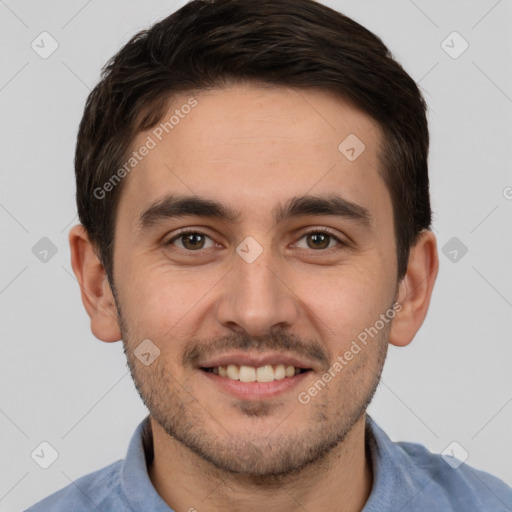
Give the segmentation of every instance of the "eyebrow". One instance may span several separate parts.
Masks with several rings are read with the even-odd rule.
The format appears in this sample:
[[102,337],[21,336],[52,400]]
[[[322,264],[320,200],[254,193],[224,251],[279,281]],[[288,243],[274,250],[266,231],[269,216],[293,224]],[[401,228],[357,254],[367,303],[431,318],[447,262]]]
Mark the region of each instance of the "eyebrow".
[[[138,224],[141,229],[149,228],[167,219],[188,216],[196,216],[206,218],[218,219],[225,222],[236,223],[240,221],[242,216],[239,211],[230,207],[223,202],[195,196],[173,195],[168,195],[154,203],[140,215]],[[337,195],[331,195],[324,197],[306,195],[292,197],[283,205],[277,205],[272,211],[275,223],[280,223],[287,219],[304,216],[317,216],[322,215],[346,218],[356,221],[366,227],[370,226],[371,216],[369,211],[364,207]]]

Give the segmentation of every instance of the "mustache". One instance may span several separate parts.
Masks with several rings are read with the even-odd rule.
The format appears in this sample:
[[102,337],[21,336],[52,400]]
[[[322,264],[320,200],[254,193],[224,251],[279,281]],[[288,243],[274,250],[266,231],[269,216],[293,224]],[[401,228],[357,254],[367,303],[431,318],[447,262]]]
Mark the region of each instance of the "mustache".
[[319,362],[323,367],[328,368],[329,364],[329,357],[324,348],[317,340],[312,339],[308,340],[304,340],[292,334],[282,333],[273,333],[263,336],[252,337],[244,334],[231,334],[223,337],[204,340],[192,340],[183,353],[182,358],[182,362],[183,366],[191,365],[197,366],[201,358],[213,356],[218,356],[233,350],[263,352],[273,352],[286,351]]

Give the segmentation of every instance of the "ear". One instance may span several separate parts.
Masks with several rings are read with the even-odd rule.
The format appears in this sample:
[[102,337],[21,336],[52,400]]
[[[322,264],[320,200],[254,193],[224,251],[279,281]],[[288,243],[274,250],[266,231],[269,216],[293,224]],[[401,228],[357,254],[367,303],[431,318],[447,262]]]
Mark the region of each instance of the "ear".
[[97,255],[84,227],[80,225],[76,225],[69,232],[69,242],[71,253],[71,265],[80,286],[82,301],[91,321],[91,330],[95,337],[102,341],[107,342],[119,341],[122,337],[117,317],[117,312],[113,294],[107,278],[105,270]]
[[405,346],[410,343],[423,323],[427,313],[433,289],[438,272],[438,260],[437,245],[435,236],[430,230],[426,230],[421,233],[417,242],[410,250],[407,271],[399,285],[397,303],[402,306],[394,318],[391,327],[389,343],[396,346]]

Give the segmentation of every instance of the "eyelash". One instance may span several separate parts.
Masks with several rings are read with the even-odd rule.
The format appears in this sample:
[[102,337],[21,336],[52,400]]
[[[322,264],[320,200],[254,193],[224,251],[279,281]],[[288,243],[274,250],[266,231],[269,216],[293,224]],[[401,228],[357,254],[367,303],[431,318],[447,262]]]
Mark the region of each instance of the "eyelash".
[[[313,229],[303,233],[299,239],[300,240],[308,235],[313,234],[323,234],[327,235],[332,238],[337,242],[336,246],[326,249],[318,250],[318,252],[322,252],[339,249],[348,246],[348,244],[339,238],[328,228],[323,228],[321,229]],[[208,235],[198,230],[184,229],[164,244],[167,246],[172,246],[174,241],[178,240],[180,238],[190,234],[199,234],[207,237],[211,239]],[[196,252],[200,252],[200,250],[195,251],[178,248],[179,249],[191,253]],[[311,250],[316,252],[313,248]]]

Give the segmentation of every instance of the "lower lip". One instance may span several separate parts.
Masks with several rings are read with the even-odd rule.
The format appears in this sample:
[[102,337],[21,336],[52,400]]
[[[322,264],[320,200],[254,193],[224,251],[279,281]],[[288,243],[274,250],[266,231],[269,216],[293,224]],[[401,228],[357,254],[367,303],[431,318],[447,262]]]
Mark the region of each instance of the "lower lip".
[[290,390],[302,383],[312,372],[311,370],[290,377],[286,377],[282,379],[264,383],[256,382],[245,382],[237,381],[224,377],[218,375],[211,372],[207,372],[199,369],[198,371],[221,389],[241,399],[248,400],[263,400],[271,398]]

